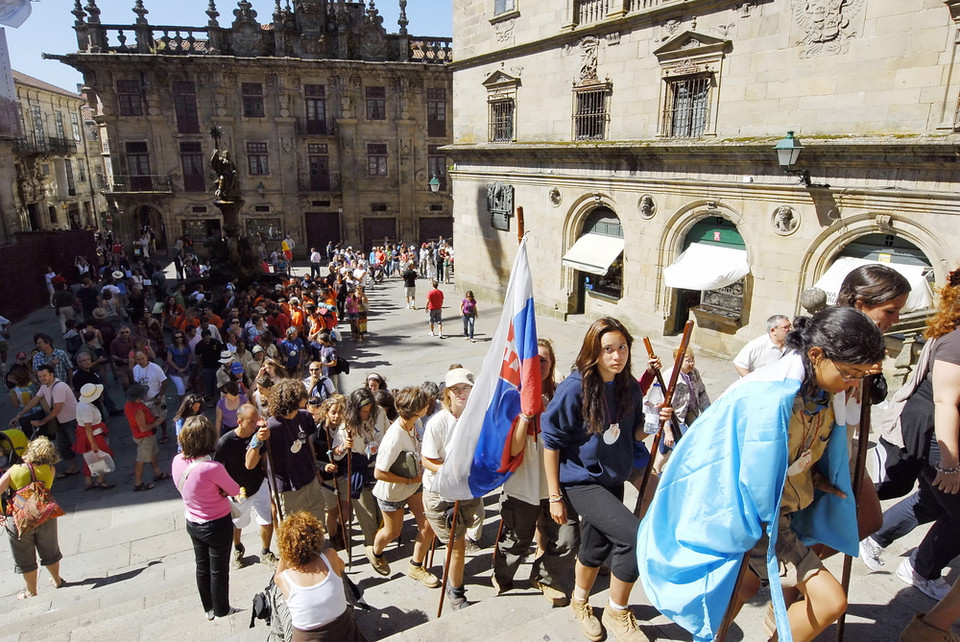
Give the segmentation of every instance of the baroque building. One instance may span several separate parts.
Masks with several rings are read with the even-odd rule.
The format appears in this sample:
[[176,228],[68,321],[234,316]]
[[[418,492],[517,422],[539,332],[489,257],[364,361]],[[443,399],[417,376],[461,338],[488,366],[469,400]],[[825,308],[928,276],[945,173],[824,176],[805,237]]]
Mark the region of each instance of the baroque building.
[[[142,225],[152,225],[163,247],[183,235],[199,241],[222,234],[223,216],[214,204],[215,178],[209,163],[214,147],[209,130],[217,126],[239,174],[241,234],[258,235],[267,243],[292,236],[299,250],[333,241],[368,247],[385,239],[415,241],[453,235],[446,159],[438,149],[451,141],[450,106],[452,88],[450,39],[409,36],[402,0],[398,34],[387,33],[374,3],[315,0],[277,1],[271,21],[261,22],[248,0],[239,1],[224,25],[214,0],[208,2],[206,27],[150,25],[143,0],[135,0],[133,24],[104,24],[96,0],[74,1],[78,52],[53,57],[81,71],[101,130],[108,167],[106,190],[119,238],[132,240]],[[430,181],[436,175],[441,187],[432,193]]]
[[19,133],[12,148],[12,160],[15,165],[15,179],[12,192],[12,209],[5,208],[4,225],[6,241],[17,231],[33,231],[99,228],[107,206],[98,187],[103,178],[103,166],[95,130],[83,96],[13,70],[13,78],[18,105]]
[[[615,315],[641,335],[676,335],[688,319],[696,317],[695,343],[714,354],[732,355],[749,339],[764,334],[768,316],[801,312],[801,293],[817,284],[831,299],[846,272],[865,261],[885,262],[907,275],[914,287],[907,316],[895,332],[915,327],[931,300],[932,287],[960,262],[958,132],[960,1],[846,0],[459,0],[454,11],[454,144],[444,150],[454,159],[456,239],[473,251],[457,253],[458,286],[493,299],[504,291],[516,246],[517,206],[523,208],[539,312],[566,317]],[[780,166],[775,146],[787,155],[800,151],[793,166]]]

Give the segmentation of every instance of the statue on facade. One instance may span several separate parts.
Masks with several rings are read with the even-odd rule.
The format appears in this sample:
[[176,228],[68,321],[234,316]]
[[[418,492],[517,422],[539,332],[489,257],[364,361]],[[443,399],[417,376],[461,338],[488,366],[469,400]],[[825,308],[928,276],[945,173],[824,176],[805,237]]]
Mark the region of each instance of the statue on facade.
[[220,150],[222,135],[222,130],[218,127],[212,127],[209,133],[214,140],[215,148],[210,160],[210,166],[218,176],[216,183],[216,200],[223,202],[232,202],[240,199],[238,180],[238,172],[236,166],[230,157],[229,150]]

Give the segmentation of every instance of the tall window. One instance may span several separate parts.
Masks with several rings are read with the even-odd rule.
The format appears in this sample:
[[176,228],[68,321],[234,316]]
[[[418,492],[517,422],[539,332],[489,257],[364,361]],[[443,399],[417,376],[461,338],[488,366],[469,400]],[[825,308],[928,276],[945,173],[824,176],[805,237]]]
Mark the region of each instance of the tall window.
[[261,83],[242,83],[241,88],[243,111],[243,116],[249,118],[261,118],[265,116],[264,106],[263,87]]
[[446,92],[445,88],[427,88],[426,92],[427,106],[427,134],[431,137],[445,137],[447,133],[447,109]]
[[494,100],[489,103],[489,140],[492,142],[510,142],[514,140],[514,127],[515,105],[513,98]]
[[87,180],[86,161],[82,158],[77,159],[78,171],[78,177],[80,182],[86,182]]
[[42,113],[39,105],[31,105],[31,117],[33,125],[33,132],[35,141],[38,151],[42,151],[46,150],[46,144]]
[[367,144],[368,168],[368,175],[373,176],[387,176],[387,144]]
[[325,95],[325,87],[322,85],[304,85],[306,113],[306,133],[309,135],[327,135]]
[[152,191],[152,185],[149,155],[147,142],[127,142],[125,146],[129,184],[132,191]]
[[428,148],[428,180],[432,180],[434,176],[438,179],[440,186],[439,191],[447,191],[446,158],[439,150],[439,146],[431,144]]
[[667,80],[666,96],[663,115],[663,132],[666,136],[682,138],[692,138],[702,136],[707,125],[708,107],[708,99],[712,76],[706,74]]
[[514,10],[515,6],[515,0],[494,0],[494,14],[498,15],[505,12]]
[[133,80],[117,80],[117,97],[120,116],[143,116],[140,86],[139,81]]
[[308,158],[310,189],[312,191],[330,191],[330,186],[328,148],[326,144],[308,144]]
[[180,154],[183,177],[184,191],[189,192],[205,192],[206,188],[204,174],[204,167],[201,143],[197,142],[182,142],[180,145]]
[[55,118],[55,122],[57,137],[60,142],[64,142],[66,138],[65,131],[64,121],[62,113],[59,111],[54,111]]
[[367,120],[386,120],[386,88],[382,86],[372,86],[365,89],[366,105]]
[[76,113],[70,113],[73,139],[73,140],[78,142],[81,141],[81,131],[79,121],[79,115]]
[[179,133],[187,134],[192,133],[200,133],[200,126],[198,114],[196,90],[193,82],[185,81],[172,82],[172,88],[176,118]]
[[608,112],[608,105],[609,87],[575,90],[574,132],[576,140],[601,140],[606,138],[606,125],[609,117]]
[[76,196],[77,192],[75,179],[72,162],[70,159],[65,159],[64,164],[67,183],[68,193],[69,196]]
[[248,165],[248,173],[251,175],[265,175],[269,174],[268,154],[267,143],[263,142],[248,142],[246,145]]

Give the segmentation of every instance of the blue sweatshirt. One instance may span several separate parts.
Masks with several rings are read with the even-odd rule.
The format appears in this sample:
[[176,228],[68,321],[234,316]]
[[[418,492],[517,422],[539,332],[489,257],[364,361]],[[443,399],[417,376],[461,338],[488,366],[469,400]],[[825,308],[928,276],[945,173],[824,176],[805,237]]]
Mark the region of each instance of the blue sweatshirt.
[[541,421],[544,448],[560,451],[560,482],[564,485],[594,483],[609,487],[622,484],[628,479],[634,460],[634,429],[643,424],[642,387],[635,381],[631,380],[632,411],[625,416],[615,416],[618,412],[613,382],[605,384],[606,407],[615,415],[613,422],[608,415],[604,432],[608,432],[610,423],[618,423],[620,434],[612,444],[604,443],[604,433],[588,435],[582,414],[582,380],[580,372],[573,372],[558,387],[555,395]]

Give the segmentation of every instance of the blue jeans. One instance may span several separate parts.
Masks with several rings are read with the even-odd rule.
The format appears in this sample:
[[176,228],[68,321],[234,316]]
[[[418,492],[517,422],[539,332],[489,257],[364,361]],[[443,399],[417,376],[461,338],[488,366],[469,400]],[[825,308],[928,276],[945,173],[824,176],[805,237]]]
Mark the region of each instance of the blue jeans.
[[467,315],[462,315],[463,327],[463,334],[473,340],[474,335],[475,317]]
[[233,536],[233,525],[230,514],[218,519],[202,523],[186,522],[186,529],[191,538],[195,553],[197,586],[204,612],[213,611],[215,616],[220,617],[227,615],[230,611],[229,596],[229,574],[230,552]]

